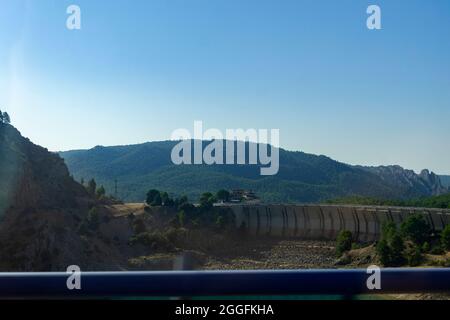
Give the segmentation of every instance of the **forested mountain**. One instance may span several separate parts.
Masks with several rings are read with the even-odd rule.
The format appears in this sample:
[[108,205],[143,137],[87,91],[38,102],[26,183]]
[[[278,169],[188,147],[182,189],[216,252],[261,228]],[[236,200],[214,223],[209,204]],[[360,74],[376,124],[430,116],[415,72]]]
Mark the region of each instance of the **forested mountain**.
[[266,202],[317,202],[340,197],[356,195],[390,199],[408,199],[443,193],[447,190],[441,186],[439,177],[427,171],[417,174],[397,166],[372,168],[351,166],[334,160],[328,157],[280,149],[280,168],[278,174],[273,176],[261,176],[258,165],[173,165],[170,156],[173,146],[178,142],[170,141],[162,141],[134,145],[106,147],[98,146],[89,150],[78,150],[59,153],[65,160],[71,172],[77,180],[95,178],[99,184],[104,185],[109,193],[114,195],[117,180],[117,196],[125,201],[142,201],[147,190],[151,188],[166,190],[175,195],[185,195],[194,200],[204,191],[216,191],[223,188],[230,189],[249,189],[254,191]]

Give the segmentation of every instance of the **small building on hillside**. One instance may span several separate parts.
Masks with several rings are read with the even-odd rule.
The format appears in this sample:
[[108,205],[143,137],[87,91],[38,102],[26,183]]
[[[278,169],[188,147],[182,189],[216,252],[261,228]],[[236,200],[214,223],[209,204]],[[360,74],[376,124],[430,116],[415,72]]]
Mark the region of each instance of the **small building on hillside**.
[[236,189],[231,191],[230,196],[230,202],[234,203],[249,202],[258,202],[260,201],[256,194],[253,191],[249,190],[240,189]]

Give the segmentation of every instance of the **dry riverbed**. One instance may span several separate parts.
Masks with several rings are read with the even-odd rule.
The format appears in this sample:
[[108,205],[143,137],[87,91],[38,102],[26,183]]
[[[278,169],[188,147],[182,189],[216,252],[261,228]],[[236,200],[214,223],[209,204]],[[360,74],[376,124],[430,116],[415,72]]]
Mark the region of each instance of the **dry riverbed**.
[[201,269],[217,269],[221,270],[244,269],[297,269],[320,268],[332,268],[335,261],[335,251],[334,242],[324,241],[278,240],[267,240],[255,239],[253,240],[248,240],[241,244],[234,244],[234,246],[229,248],[229,252],[223,252],[209,257],[204,265]]
[[[194,250],[184,251],[187,255],[191,268],[201,270],[229,270],[274,269],[299,269],[322,268],[333,268],[336,260],[334,242],[324,241],[286,240],[262,239],[247,239],[243,241],[231,241],[225,246],[206,252]],[[134,268],[143,269],[164,270],[173,269],[178,257],[183,256],[183,252],[178,253],[156,254],[138,257],[129,260],[131,264]]]

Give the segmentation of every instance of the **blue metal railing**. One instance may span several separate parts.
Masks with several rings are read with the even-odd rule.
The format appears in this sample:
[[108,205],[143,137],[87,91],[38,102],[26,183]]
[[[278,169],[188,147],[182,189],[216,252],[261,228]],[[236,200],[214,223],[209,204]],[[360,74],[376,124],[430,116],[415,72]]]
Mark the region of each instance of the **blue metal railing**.
[[0,297],[115,297],[138,296],[158,296],[162,297],[179,296],[189,297],[200,296],[249,295],[295,295],[330,294],[347,295],[375,293],[450,292],[450,268],[444,269],[412,269],[397,268],[393,269],[381,269],[381,290],[368,290],[366,283],[370,275],[363,269],[341,270],[281,270],[271,271],[267,270],[249,271],[177,271],[145,272],[82,272],[80,278],[81,290],[68,290],[67,281],[70,275],[62,272],[52,273],[0,273]]

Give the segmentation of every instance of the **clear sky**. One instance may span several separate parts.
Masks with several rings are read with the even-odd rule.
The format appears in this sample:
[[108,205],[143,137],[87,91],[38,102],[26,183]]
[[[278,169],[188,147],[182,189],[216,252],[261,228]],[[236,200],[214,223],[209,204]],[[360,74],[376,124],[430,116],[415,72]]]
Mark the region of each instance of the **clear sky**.
[[[281,147],[326,155],[343,162],[368,165],[397,164],[417,171],[426,167],[440,174],[450,174],[450,0],[398,0],[394,1],[336,0],[110,0],[2,0],[0,7],[0,108],[9,112],[15,126],[31,140],[52,150],[90,148],[96,145],[117,145],[169,139],[172,131],[178,128],[193,129],[193,120],[202,120],[207,128],[279,128]],[[382,30],[371,31],[366,28],[366,9],[369,4],[378,4],[382,11]],[[82,30],[71,31],[66,28],[66,9],[72,3],[81,7]]]

